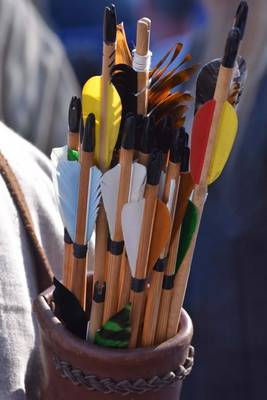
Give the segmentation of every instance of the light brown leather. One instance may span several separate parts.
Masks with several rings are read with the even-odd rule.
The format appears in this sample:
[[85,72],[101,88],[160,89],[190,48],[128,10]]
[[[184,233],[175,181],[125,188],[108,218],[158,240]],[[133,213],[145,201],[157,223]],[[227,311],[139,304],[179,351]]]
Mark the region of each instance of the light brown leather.
[[149,391],[144,394],[129,394],[125,396],[116,393],[106,394],[96,391],[90,391],[82,386],[76,386],[68,379],[64,379],[56,369],[54,360],[55,356],[67,362],[87,375],[93,375],[99,378],[110,378],[115,381],[127,380],[134,381],[140,378],[148,379],[157,376],[162,377],[171,371],[176,370],[179,365],[183,365],[187,357],[193,333],[192,321],[184,309],[181,316],[181,322],[179,334],[175,337],[155,348],[146,348],[131,350],[105,349],[88,343],[77,338],[65,329],[52,312],[49,303],[51,297],[52,287],[47,292],[39,296],[34,303],[34,308],[39,322],[43,349],[43,358],[45,374],[42,391],[43,395],[42,400],[111,400],[119,399],[140,400],[179,400],[182,382],[180,381],[173,386],[169,386],[156,392]]

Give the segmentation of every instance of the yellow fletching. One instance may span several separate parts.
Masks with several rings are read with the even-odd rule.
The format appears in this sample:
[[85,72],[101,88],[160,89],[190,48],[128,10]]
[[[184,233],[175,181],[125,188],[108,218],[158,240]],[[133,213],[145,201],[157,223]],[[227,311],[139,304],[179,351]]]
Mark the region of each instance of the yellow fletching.
[[213,155],[210,166],[208,177],[208,184],[213,183],[220,175],[228,159],[230,154],[236,137],[238,126],[238,118],[235,110],[231,104],[226,100],[223,110],[220,123],[217,134],[216,139]]
[[[120,97],[116,89],[112,83],[107,83],[107,96],[106,119],[105,123],[106,127],[106,134],[104,138],[100,140],[101,112],[101,92],[102,76],[94,76],[87,81],[84,86],[82,92],[82,109],[84,124],[87,117],[91,112],[95,115],[96,127],[95,136],[96,134],[95,153],[95,162],[103,171],[109,167],[112,157],[113,152],[118,136],[121,119],[122,106]],[[100,147],[100,141],[101,143],[102,149]]]

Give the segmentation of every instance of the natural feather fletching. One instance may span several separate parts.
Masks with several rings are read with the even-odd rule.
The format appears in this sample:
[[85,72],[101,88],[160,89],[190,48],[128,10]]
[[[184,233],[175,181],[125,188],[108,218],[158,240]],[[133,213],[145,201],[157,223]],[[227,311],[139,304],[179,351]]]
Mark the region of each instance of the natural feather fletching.
[[116,50],[115,63],[118,64],[125,64],[131,66],[132,64],[132,56],[128,46],[123,23],[121,23],[117,25],[117,46]]
[[[106,172],[103,176],[101,184],[101,188],[102,196],[107,217],[111,239],[114,239],[117,205],[118,196],[120,180],[120,174],[121,168],[119,163],[118,165]],[[146,169],[144,166],[137,163],[132,164],[132,173],[128,201],[130,202],[139,201],[143,196],[145,186],[146,176]]]
[[141,232],[145,203],[145,199],[135,202],[125,204],[122,210],[122,229],[127,253],[131,271],[132,276],[135,276],[137,256],[138,255],[139,241]]
[[[202,68],[200,72],[197,80],[196,93],[196,111],[202,105],[213,98],[218,76],[219,71],[221,63],[221,59],[215,59],[207,64]],[[247,70],[246,61],[240,56],[238,56],[232,85],[229,97],[229,102],[235,107],[238,103],[243,90],[247,76]]]
[[[59,148],[55,148],[52,150],[51,159],[55,168],[53,171],[53,181],[56,193],[59,209],[64,225],[67,229],[70,236],[73,242],[75,241],[76,224],[76,220],[78,201],[79,182],[80,174],[80,164],[76,161],[67,161],[67,146]],[[90,170],[90,179],[88,191],[87,225],[86,232],[87,241],[89,241],[91,237],[97,215],[100,198],[100,183],[102,174],[97,167],[92,167]]]

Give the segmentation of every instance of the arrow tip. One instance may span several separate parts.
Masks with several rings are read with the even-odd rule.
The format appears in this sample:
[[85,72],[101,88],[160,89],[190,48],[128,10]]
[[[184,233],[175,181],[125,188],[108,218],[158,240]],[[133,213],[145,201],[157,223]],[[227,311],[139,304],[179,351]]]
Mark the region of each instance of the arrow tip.
[[153,135],[155,128],[155,120],[153,116],[149,116],[151,117],[145,117],[143,121],[143,131],[140,140],[140,151],[145,154],[150,154],[152,150],[153,144]]
[[181,167],[181,172],[184,173],[188,172],[189,170],[189,165],[190,153],[190,149],[189,147],[185,147],[184,150],[182,158]]
[[239,5],[235,16],[235,20],[234,27],[239,29],[240,33],[240,40],[242,40],[244,36],[247,21],[248,13],[249,9],[247,1],[241,1]]
[[163,161],[163,155],[161,151],[153,151],[150,157],[149,163],[147,169],[147,184],[155,186],[159,184],[160,179],[161,175],[161,169]]
[[95,115],[91,113],[92,114],[89,114],[87,118],[83,136],[82,147],[84,152],[92,152],[94,151],[95,143]]
[[104,26],[103,30],[104,42],[108,45],[115,43],[116,39],[116,27],[117,21],[115,5],[111,3],[111,6],[105,8],[104,15]]
[[170,161],[174,163],[178,163],[182,161],[182,157],[184,152],[184,150],[188,143],[188,135],[186,132],[184,127],[179,128],[181,129],[177,129],[173,132],[171,145],[170,148]]
[[171,140],[173,132],[173,119],[171,115],[167,115],[160,120],[158,125],[157,128],[157,136],[158,146],[161,151],[165,154],[169,151],[171,143]]
[[81,101],[78,97],[74,96],[73,96],[70,102],[69,109],[68,119],[69,127],[69,131],[74,133],[79,132],[79,128],[81,115]]
[[232,28],[229,33],[228,36],[226,44],[225,51],[222,63],[223,66],[230,69],[234,67],[234,66],[238,51],[240,42],[240,30],[237,28]]

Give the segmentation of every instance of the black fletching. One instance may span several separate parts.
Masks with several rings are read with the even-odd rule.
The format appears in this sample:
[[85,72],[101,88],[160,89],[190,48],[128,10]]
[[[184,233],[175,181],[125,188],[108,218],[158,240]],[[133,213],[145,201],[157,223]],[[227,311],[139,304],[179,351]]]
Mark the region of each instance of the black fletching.
[[54,277],[53,282],[55,286],[55,289],[53,293],[53,300],[55,304],[55,314],[61,321],[70,332],[82,339],[86,339],[87,324],[88,322],[86,315],[79,302],[75,295],[71,292],[62,284]]
[[161,170],[163,162],[163,155],[161,151],[155,151],[151,154],[147,170],[147,184],[155,186],[159,184],[161,174]]
[[69,107],[68,121],[69,125],[69,131],[74,133],[79,132],[80,121],[81,117],[81,100],[75,96],[73,97],[72,98]]

